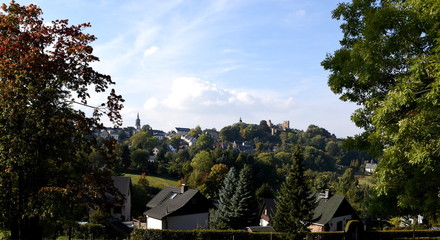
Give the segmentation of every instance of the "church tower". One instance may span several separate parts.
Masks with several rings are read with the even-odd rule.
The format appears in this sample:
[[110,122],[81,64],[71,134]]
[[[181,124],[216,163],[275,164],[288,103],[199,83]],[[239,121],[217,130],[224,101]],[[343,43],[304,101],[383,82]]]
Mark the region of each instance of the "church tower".
[[136,123],[135,124],[137,132],[138,131],[140,131],[141,127],[140,119],[139,116],[139,112],[137,115]]

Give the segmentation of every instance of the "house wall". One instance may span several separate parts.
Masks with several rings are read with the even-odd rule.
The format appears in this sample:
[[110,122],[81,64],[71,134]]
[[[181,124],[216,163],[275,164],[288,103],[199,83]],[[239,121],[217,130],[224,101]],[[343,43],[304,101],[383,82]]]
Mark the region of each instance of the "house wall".
[[[329,227],[328,231],[340,231],[344,230],[346,225],[348,221],[352,219],[354,217],[351,215],[344,215],[346,216],[336,217],[331,219],[328,224]],[[337,229],[338,222],[342,222],[342,229]]]
[[261,218],[260,221],[260,226],[268,226],[269,224],[269,222],[264,219]]
[[131,191],[129,187],[129,189],[126,197],[125,203],[122,209],[122,213],[124,214],[125,220],[126,221],[130,221],[131,219]]
[[308,229],[312,232],[321,232],[325,230],[324,228],[325,227],[321,225],[311,224],[312,225],[308,226]]
[[163,222],[162,220],[157,219],[147,216],[146,223],[147,221],[147,229],[164,229]]
[[167,229],[180,230],[191,230],[199,228],[197,227],[203,228],[207,228],[207,224],[209,219],[209,213],[207,212],[205,213],[193,214],[177,216],[168,217],[167,220]]

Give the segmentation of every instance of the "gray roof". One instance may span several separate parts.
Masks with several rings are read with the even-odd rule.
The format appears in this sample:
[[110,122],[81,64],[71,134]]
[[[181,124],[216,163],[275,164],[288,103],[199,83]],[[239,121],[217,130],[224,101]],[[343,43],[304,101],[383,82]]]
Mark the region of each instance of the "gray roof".
[[[359,219],[357,213],[343,195],[334,195],[329,198],[323,198],[319,193],[314,195],[317,197],[316,206],[313,211],[313,215],[312,222],[319,225],[324,225],[331,221],[332,218],[344,215],[353,215],[353,219]],[[276,211],[276,204],[274,199],[264,199],[263,205],[260,211],[260,218],[265,207],[267,208],[269,217],[273,217]]]
[[161,219],[169,215],[185,206],[198,192],[197,190],[191,189],[186,190],[184,193],[181,193],[181,188],[167,186],[163,189],[147,203],[147,207],[152,208],[143,214],[157,219]]
[[112,176],[112,179],[114,182],[115,187],[123,194],[126,196],[129,195],[130,186],[131,182],[131,178],[130,177],[118,176]]
[[317,202],[317,205],[314,211],[313,221],[314,223],[324,225],[328,223],[335,215],[337,211],[342,204],[344,200],[346,201],[344,196],[340,195],[334,195],[327,199],[325,198],[319,198]]

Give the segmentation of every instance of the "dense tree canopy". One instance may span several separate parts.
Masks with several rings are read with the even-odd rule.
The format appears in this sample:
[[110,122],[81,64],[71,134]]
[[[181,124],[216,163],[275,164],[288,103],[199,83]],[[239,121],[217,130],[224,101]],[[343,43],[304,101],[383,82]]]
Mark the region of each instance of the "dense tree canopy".
[[2,4],[0,14],[0,170],[0,221],[9,228],[13,239],[40,239],[45,229],[42,224],[45,220],[45,226],[54,222],[54,218],[60,221],[74,219],[74,210],[78,204],[85,203],[85,199],[95,199],[94,203],[100,202],[95,196],[103,196],[103,192],[111,192],[110,173],[104,166],[111,167],[114,147],[113,142],[103,141],[104,147],[94,149],[107,152],[102,154],[105,165],[94,167],[89,164],[87,157],[91,148],[96,142],[92,136],[92,131],[101,126],[99,119],[103,113],[107,114],[114,123],[120,124],[121,97],[112,90],[107,102],[94,109],[93,116],[87,117],[82,111],[72,108],[75,102],[86,106],[89,95],[89,89],[93,89],[97,92],[104,92],[112,82],[110,77],[97,72],[89,65],[99,59],[92,54],[91,42],[96,38],[92,35],[83,33],[83,29],[91,25],[84,24],[69,26],[67,20],[57,20],[47,25],[41,17],[41,10],[34,5],[22,6],[12,1],[10,5]]
[[355,0],[351,3],[342,3],[333,11],[333,17],[345,21],[341,26],[344,36],[341,42],[342,47],[324,60],[322,64],[324,68],[331,71],[328,83],[332,91],[341,95],[342,100],[355,102],[362,106],[351,117],[358,127],[363,127],[366,131],[351,142],[366,147],[381,158],[377,172],[379,194],[393,195],[399,208],[411,214],[421,213],[430,219],[438,218],[440,214],[440,151],[440,29],[440,2],[436,0],[427,0],[421,1],[411,0],[405,1],[377,0]]
[[315,201],[307,181],[304,175],[304,168],[302,163],[303,159],[302,152],[298,147],[292,155],[293,161],[285,181],[282,185],[276,201],[276,210],[275,215],[273,218],[273,225],[276,230],[280,232],[286,232],[289,239],[296,239],[298,232],[305,231],[312,218]]

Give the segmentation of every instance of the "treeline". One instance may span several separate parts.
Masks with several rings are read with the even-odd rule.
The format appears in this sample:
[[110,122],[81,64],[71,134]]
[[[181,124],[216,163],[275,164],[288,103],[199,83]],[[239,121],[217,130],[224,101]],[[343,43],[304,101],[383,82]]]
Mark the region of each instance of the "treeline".
[[[207,132],[215,132],[215,128],[203,130],[198,126],[190,130],[188,135],[197,139],[196,143],[190,146],[177,135],[170,138],[159,139],[154,136],[151,127],[146,125],[138,132],[129,138],[121,132],[119,148],[120,164],[119,172],[135,171],[149,175],[155,175],[173,177],[195,189],[199,190],[208,198],[217,199],[224,179],[231,168],[236,168],[239,173],[246,164],[251,167],[252,180],[258,202],[261,203],[264,198],[271,198],[275,196],[280,186],[284,181],[292,161],[292,152],[295,146],[301,146],[304,158],[303,163],[306,169],[306,175],[314,191],[319,192],[329,188],[333,193],[350,194],[349,199],[361,213],[366,212],[362,207],[362,196],[365,195],[354,177],[354,172],[364,170],[363,164],[372,158],[361,152],[344,149],[343,140],[338,138],[325,129],[312,124],[304,131],[296,129],[280,129],[272,130],[264,120],[257,124],[248,124],[241,122],[223,128],[218,132],[218,136],[212,136]],[[135,206],[134,212],[138,214],[145,210],[141,202],[138,207]],[[142,190],[143,196],[148,191]]]

